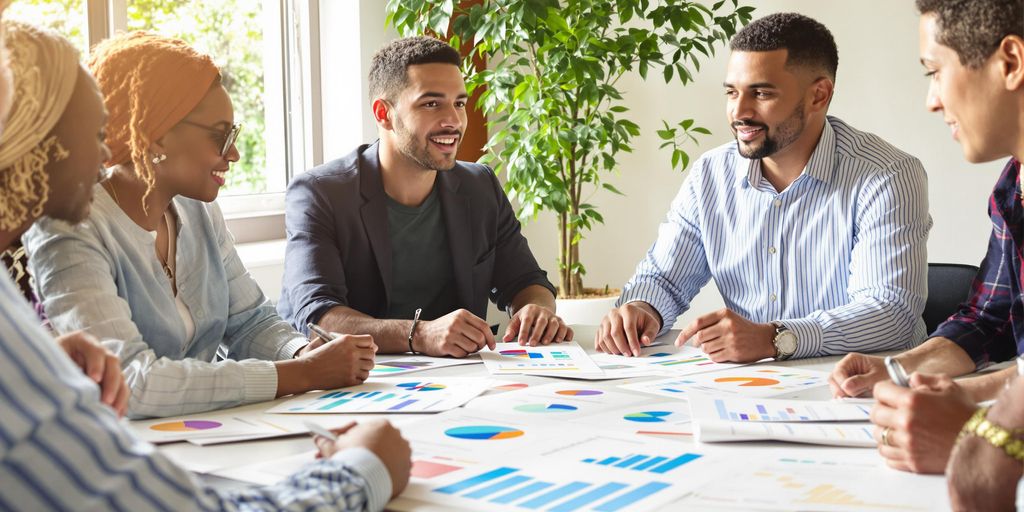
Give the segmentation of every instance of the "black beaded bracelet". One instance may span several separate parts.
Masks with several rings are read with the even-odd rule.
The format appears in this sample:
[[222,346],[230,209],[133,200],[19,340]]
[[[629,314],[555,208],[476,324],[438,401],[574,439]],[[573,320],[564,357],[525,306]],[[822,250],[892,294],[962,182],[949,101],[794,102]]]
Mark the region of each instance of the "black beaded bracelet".
[[407,339],[408,343],[409,350],[412,354],[417,355],[418,353],[413,347],[413,338],[417,324],[418,324],[422,310],[422,308],[418,308],[415,312],[411,328]]

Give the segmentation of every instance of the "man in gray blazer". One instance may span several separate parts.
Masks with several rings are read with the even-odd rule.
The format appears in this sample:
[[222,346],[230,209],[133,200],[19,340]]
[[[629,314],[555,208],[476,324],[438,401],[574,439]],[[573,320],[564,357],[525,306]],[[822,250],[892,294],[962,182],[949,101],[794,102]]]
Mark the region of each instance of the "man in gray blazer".
[[534,258],[510,204],[492,170],[483,165],[458,161],[455,156],[465,129],[467,95],[458,53],[446,43],[426,37],[411,37],[390,42],[373,56],[368,85],[380,140],[298,176],[289,186],[286,198],[287,251],[282,295],[277,310],[300,331],[311,321],[332,332],[370,334],[383,353],[411,352],[462,357],[496,343],[485,318],[488,297],[513,317],[503,339],[533,345],[572,339],[573,332],[555,313],[554,288]]

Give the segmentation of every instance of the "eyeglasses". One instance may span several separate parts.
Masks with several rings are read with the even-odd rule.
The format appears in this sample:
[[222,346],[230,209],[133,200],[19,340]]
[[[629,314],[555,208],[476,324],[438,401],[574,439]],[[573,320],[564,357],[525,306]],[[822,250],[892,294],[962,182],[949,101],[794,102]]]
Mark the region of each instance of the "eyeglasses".
[[223,143],[218,156],[224,156],[237,139],[242,126],[242,123],[234,123],[227,131],[217,128],[187,120],[183,120],[179,122],[203,129],[209,132],[219,134],[223,139]]

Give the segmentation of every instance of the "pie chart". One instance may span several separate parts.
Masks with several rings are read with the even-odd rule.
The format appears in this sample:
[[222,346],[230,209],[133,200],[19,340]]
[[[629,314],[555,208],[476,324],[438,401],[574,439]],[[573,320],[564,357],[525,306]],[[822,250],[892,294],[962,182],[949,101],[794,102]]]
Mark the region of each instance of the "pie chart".
[[737,377],[724,377],[715,379],[715,382],[724,383],[742,383],[738,386],[747,387],[769,386],[778,384],[781,382],[775,379],[759,377],[744,377],[741,376]]
[[634,422],[649,423],[665,422],[667,417],[673,414],[669,411],[645,411],[643,412],[639,412],[627,414],[622,418],[626,420]]
[[459,439],[474,440],[493,440],[510,439],[522,436],[524,432],[515,428],[498,426],[466,426],[451,428],[444,432],[447,436]]
[[555,392],[560,395],[571,396],[589,396],[600,395],[604,392],[597,390],[561,390]]
[[575,406],[564,404],[553,403],[551,404],[524,404],[513,407],[516,410],[522,412],[538,413],[557,412],[569,412],[579,409]]
[[514,390],[521,389],[528,387],[528,384],[524,383],[509,383],[490,388],[493,390],[506,391],[510,391]]
[[214,429],[221,427],[221,423],[215,421],[197,420],[186,420],[182,421],[178,421],[162,423],[157,424],[150,427],[151,430],[167,432],[179,432],[198,431]]
[[397,384],[397,387],[406,389],[410,391],[417,391],[421,392],[441,390],[446,388],[446,386],[442,384],[431,383],[427,382],[408,382]]

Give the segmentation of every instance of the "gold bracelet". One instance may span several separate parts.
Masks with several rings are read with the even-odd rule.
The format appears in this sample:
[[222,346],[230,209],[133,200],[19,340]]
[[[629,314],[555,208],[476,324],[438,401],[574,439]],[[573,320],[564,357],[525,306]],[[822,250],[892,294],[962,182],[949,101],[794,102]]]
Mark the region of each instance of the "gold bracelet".
[[1000,449],[1007,455],[1020,462],[1024,462],[1024,441],[1020,437],[1022,429],[1007,429],[987,419],[988,407],[978,409],[964,425],[959,435],[958,441],[969,434],[984,439],[993,446]]

